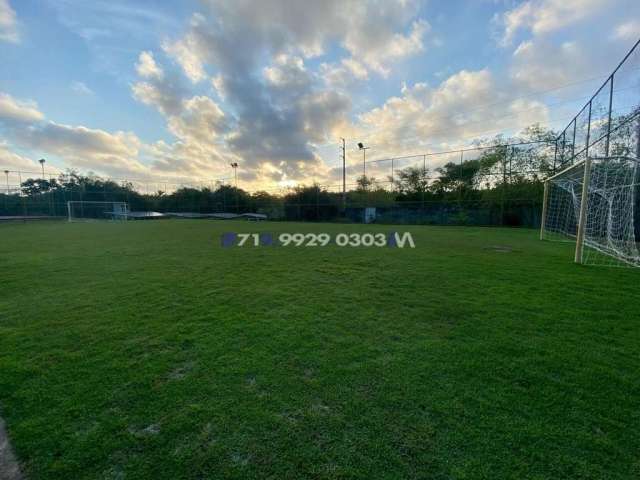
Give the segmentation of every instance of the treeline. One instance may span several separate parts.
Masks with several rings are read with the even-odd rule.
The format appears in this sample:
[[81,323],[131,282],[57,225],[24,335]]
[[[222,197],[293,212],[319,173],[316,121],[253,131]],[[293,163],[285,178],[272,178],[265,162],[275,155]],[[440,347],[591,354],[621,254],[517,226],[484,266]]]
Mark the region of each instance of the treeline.
[[542,196],[542,179],[553,170],[553,147],[549,145],[554,133],[532,126],[521,141],[540,142],[517,147],[503,145],[504,139],[496,139],[493,147],[484,149],[478,157],[461,161],[452,161],[432,170],[419,167],[408,167],[393,173],[393,178],[359,177],[356,187],[345,193],[329,191],[321,185],[299,186],[282,195],[275,195],[265,191],[251,192],[223,184],[215,188],[180,188],[170,193],[162,191],[147,195],[137,191],[131,183],[121,183],[91,175],[87,176],[71,171],[54,180],[29,179],[22,183],[20,193],[0,195],[0,215],[66,215],[66,201],[126,201],[131,211],[187,212],[204,213],[227,212],[239,213],[250,212],[267,214],[271,219],[314,221],[363,221],[365,208],[375,208],[375,221],[398,223],[469,224],[486,225],[498,224],[534,226],[538,223]]

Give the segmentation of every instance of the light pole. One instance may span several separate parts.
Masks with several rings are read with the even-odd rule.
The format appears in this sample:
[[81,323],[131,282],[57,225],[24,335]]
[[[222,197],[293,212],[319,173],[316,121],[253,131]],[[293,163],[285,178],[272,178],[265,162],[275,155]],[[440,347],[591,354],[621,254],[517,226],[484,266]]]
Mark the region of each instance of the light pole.
[[342,145],[341,149],[342,165],[342,184],[343,208],[346,208],[346,156],[345,139],[341,137]]
[[39,161],[40,165],[41,163],[42,171],[42,179],[45,180],[44,163],[45,165],[46,160],[43,158],[42,157]]
[[8,177],[9,173],[9,170],[4,170],[4,171],[6,178],[6,195],[4,200],[5,210],[7,210],[7,215],[9,214],[8,209],[9,188],[9,181]]
[[358,147],[363,153],[363,176],[366,177],[366,150],[370,148],[371,147],[365,147],[363,143],[359,142],[361,143],[358,143]]
[[234,162],[229,165],[233,168],[234,172],[235,187],[237,190],[237,173],[238,163],[236,162]]
[[363,183],[363,187],[366,191],[367,189],[366,168],[366,150],[370,148],[369,147],[365,147],[363,143],[359,141],[358,145],[359,151],[360,149],[363,153],[363,175],[362,179]]
[[238,164],[237,162],[233,162],[229,165],[233,168],[234,172],[235,188],[236,209],[236,213],[240,212],[239,211],[238,194],[237,173]]

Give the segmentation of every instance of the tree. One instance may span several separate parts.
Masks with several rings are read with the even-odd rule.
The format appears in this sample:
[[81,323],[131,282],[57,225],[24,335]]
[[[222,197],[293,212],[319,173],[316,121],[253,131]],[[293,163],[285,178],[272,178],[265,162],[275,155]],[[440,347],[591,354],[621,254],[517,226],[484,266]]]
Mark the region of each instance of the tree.
[[28,196],[32,196],[51,192],[57,189],[59,186],[56,179],[47,180],[43,179],[27,179],[26,181],[22,182],[21,187],[22,192]]
[[357,186],[357,191],[365,191],[369,190],[372,186],[376,185],[377,181],[374,177],[368,177],[365,175],[361,175],[363,176],[359,176],[356,180]]
[[417,167],[408,167],[397,172],[397,177],[392,180],[399,194],[404,195],[410,195],[421,194],[427,190],[428,186],[428,171],[429,170]]

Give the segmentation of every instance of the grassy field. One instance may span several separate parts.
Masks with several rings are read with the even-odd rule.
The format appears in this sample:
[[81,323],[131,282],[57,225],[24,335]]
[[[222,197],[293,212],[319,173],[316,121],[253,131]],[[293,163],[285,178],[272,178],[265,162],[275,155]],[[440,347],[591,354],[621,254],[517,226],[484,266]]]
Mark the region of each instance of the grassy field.
[[640,478],[640,270],[574,266],[571,245],[538,241],[533,230],[427,227],[394,228],[412,232],[416,249],[366,248],[220,247],[221,232],[390,232],[393,228],[380,226],[180,221],[78,224],[50,223],[0,225],[0,411],[25,472],[30,479],[370,478],[480,479]]

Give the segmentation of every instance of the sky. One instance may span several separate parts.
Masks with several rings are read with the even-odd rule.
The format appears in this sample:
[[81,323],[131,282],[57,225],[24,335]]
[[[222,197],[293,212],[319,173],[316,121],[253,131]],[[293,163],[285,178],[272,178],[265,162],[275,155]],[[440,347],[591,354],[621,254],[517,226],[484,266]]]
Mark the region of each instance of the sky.
[[325,0],[321,2],[285,0],[190,0],[171,2],[156,0],[0,0],[0,170],[40,172],[39,158],[46,159],[46,171],[54,173],[69,169],[121,179],[191,184],[227,181],[233,174],[229,163],[238,162],[239,185],[249,190],[268,189],[304,183],[338,184],[341,180],[340,139],[345,138],[350,181],[359,174],[362,157],[356,143],[365,143],[369,160],[457,149],[498,135],[515,136],[531,123],[558,130],[566,125],[640,37],[640,3],[636,0],[423,0]]

